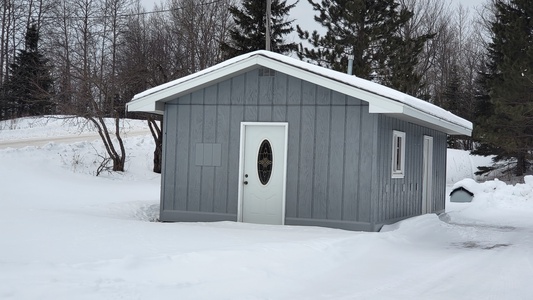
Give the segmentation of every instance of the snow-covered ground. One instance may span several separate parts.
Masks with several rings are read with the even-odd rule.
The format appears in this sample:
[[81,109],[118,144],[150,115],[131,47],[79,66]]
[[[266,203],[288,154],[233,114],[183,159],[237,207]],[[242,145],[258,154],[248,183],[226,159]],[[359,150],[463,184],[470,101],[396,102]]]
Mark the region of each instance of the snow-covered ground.
[[[77,141],[79,126],[60,121],[26,120],[0,124],[0,144],[26,139],[31,146],[31,140],[47,138],[54,141],[43,145],[0,149],[0,299],[532,299],[533,292],[533,186],[531,180],[514,188],[496,180],[476,185],[478,191],[473,203],[447,203],[447,213],[441,216],[425,215],[385,227],[380,233],[354,232],[315,227],[271,226],[227,222],[211,223],[164,223],[152,222],[158,215],[159,176],[151,172],[153,141],[151,135],[127,135],[147,129],[142,121],[127,121],[126,145],[129,155],[126,173],[93,176],[103,150],[98,140]],[[464,178],[473,178],[472,172],[480,160],[460,151],[449,151],[448,182],[450,186]]]

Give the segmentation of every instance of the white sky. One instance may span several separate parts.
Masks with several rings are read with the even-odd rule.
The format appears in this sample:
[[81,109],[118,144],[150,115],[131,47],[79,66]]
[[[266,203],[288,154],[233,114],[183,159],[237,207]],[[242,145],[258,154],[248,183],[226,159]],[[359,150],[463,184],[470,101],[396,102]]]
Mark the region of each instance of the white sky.
[[[314,17],[315,13],[310,5],[307,0],[300,0],[296,7],[291,11],[290,19],[291,18],[295,19],[294,25],[299,25],[305,30],[312,31],[316,29],[320,32],[320,28],[318,24],[314,21]],[[442,0],[445,1],[450,1],[458,5],[460,4],[469,9],[470,9],[471,13],[475,13],[475,9],[483,4],[488,2],[490,0]],[[148,10],[152,9],[156,3],[161,3],[161,0],[141,0],[142,2]],[[290,38],[289,36],[289,41],[293,41],[299,43],[300,40],[295,32]],[[292,3],[297,0],[288,0],[288,3]],[[321,0],[314,0],[319,1]]]

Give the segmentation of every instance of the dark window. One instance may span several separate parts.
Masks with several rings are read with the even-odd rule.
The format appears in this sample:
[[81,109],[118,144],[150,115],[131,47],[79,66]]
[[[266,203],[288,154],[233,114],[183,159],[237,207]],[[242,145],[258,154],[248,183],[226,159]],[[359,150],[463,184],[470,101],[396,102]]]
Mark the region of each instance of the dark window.
[[258,176],[262,184],[265,185],[268,183],[271,176],[272,170],[273,159],[272,154],[272,150],[271,145],[268,140],[263,140],[259,148],[257,169],[258,171]]

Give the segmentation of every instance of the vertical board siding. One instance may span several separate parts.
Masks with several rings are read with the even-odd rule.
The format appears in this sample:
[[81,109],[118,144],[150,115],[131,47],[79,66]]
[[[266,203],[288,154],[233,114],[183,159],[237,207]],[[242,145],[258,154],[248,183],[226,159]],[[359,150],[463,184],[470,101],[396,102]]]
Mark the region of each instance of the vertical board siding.
[[[278,72],[273,76],[259,76],[258,70],[252,70],[184,96],[168,103],[165,110],[164,167],[162,194],[162,210],[194,211],[232,215],[236,216],[238,209],[240,130],[241,122],[289,122],[288,140],[286,206],[286,217],[296,219],[313,219],[374,224],[403,217],[419,214],[421,209],[423,134],[434,137],[433,178],[435,212],[444,209],[445,159],[445,134],[390,117],[369,113],[367,103]],[[403,179],[391,179],[392,145],[392,130],[406,131],[406,173]],[[221,145],[221,166],[196,166],[195,161],[195,149],[197,143],[215,143]]]
[[[379,170],[379,186],[377,190],[379,194],[373,216],[375,223],[383,223],[389,220],[395,220],[421,214],[422,204],[423,151],[424,135],[433,137],[433,171],[431,175],[433,182],[433,211],[440,211],[444,209],[445,187],[446,134],[441,132],[383,115],[379,115],[379,137],[378,142],[379,156],[383,158],[378,160]],[[404,178],[392,178],[392,133],[394,129],[406,133],[405,166]]]
[[329,171],[330,149],[330,130],[329,130],[331,122],[330,118],[331,106],[317,106],[315,122],[316,126],[315,133],[315,147],[314,151],[317,155],[314,160],[313,183],[314,188],[313,195],[313,218],[322,219],[327,219],[328,202]]
[[333,106],[330,111],[330,119],[331,125],[329,129],[329,159],[328,182],[328,193],[327,197],[328,201],[327,219],[342,220],[344,179],[344,162],[345,130],[346,109],[342,106]]
[[[194,154],[195,152],[196,144],[203,143],[204,111],[203,105],[192,105],[191,110],[190,117],[192,121],[190,125],[190,137],[189,150],[190,156],[188,163],[189,163],[188,174],[189,179],[188,190],[188,198],[187,207],[189,211],[200,211],[200,203],[202,188],[202,167],[194,165],[195,159]],[[199,96],[204,93],[196,92],[191,99],[194,103],[203,99]],[[179,156],[179,152],[175,154]]]
[[357,220],[357,209],[359,198],[358,192],[359,188],[358,183],[359,177],[360,152],[361,122],[360,118],[361,112],[361,107],[353,106],[346,106],[346,112],[344,120],[346,129],[344,149],[344,161],[343,188],[343,200],[342,220]]
[[446,191],[446,180],[447,138],[445,134],[441,133],[437,133],[438,138],[434,137],[433,154],[434,152],[433,163],[434,180],[433,183],[433,195],[434,199],[433,206],[434,204],[433,211],[438,212],[444,211],[445,207]]
[[[170,116],[164,122],[178,123],[177,120],[182,120],[177,127],[177,133],[175,141],[178,144],[170,148],[165,158],[171,156],[175,157],[176,161],[174,167],[174,178],[170,177],[165,182],[165,184],[176,184],[176,189],[170,193],[174,199],[188,199],[189,171],[190,166],[189,161],[194,158],[190,154],[190,136],[191,132],[190,127],[192,119],[190,118],[191,112],[191,106],[179,107],[175,105],[168,105],[168,111],[177,111],[177,118],[173,118]],[[188,210],[187,202],[181,201],[175,201],[173,207],[177,210]],[[168,140],[174,136],[164,136]],[[170,132],[175,132],[170,129],[166,129]],[[165,173],[166,176],[169,173]],[[170,201],[167,198],[166,201]]]
[[358,205],[357,210],[358,216],[358,220],[369,222],[371,221],[371,195],[374,188],[372,175],[373,169],[373,163],[377,158],[373,142],[377,135],[377,115],[368,113],[368,106],[364,106],[360,112],[360,127],[365,129],[360,131],[361,133],[359,140],[359,146],[360,150],[359,155],[359,165],[356,167],[359,173],[357,182],[358,188]]
[[[299,157],[301,141],[300,128],[301,130],[301,113],[302,91],[302,80],[286,75],[287,107],[287,120],[290,120],[288,128],[289,132],[287,165],[286,202],[286,217],[294,218],[298,217],[299,197],[298,191],[299,173]],[[279,72],[276,76],[279,76]]]
[[216,139],[215,143],[221,144],[221,151],[222,149],[221,157],[226,158],[226,159],[221,160],[221,166],[214,168],[215,172],[214,197],[214,204],[213,211],[217,213],[227,213],[228,195],[228,176],[229,156],[229,146],[228,148],[230,137],[229,130],[224,130],[230,127],[230,106],[226,105],[224,106],[219,106],[217,112],[217,124]]
[[[177,132],[177,119],[169,117],[167,121],[166,115],[172,116],[177,115],[177,107],[166,106],[164,118],[166,120],[163,129],[164,134],[163,147],[163,155],[166,159],[162,161],[162,168],[161,205],[160,210],[171,210],[175,209],[174,206],[175,190],[166,188],[174,183],[173,179],[176,178],[177,165],[176,162],[177,155],[175,155],[175,144],[170,144],[167,142],[166,135],[168,134],[172,135]],[[169,140],[173,142],[173,139]]]
[[315,129],[316,125],[315,120],[315,106],[302,106],[301,111],[300,130],[298,138],[300,139],[300,144],[298,158],[299,163],[297,176],[299,177],[298,186],[298,213],[297,217],[302,218],[312,218],[314,186],[313,184],[314,180],[314,171],[315,151],[314,147],[315,141]]

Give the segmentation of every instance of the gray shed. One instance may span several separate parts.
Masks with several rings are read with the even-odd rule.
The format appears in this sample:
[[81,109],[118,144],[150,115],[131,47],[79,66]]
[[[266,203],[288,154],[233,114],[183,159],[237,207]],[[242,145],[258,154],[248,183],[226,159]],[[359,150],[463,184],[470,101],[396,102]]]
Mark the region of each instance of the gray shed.
[[446,157],[446,135],[471,135],[472,124],[434,105],[372,82],[310,64],[272,52],[256,51],[232,59],[199,72],[140,93],[127,106],[128,111],[164,114],[163,162],[160,217],[161,221],[234,221],[255,223],[322,226],[354,230],[377,231],[384,225],[424,213],[443,212],[445,203]]

